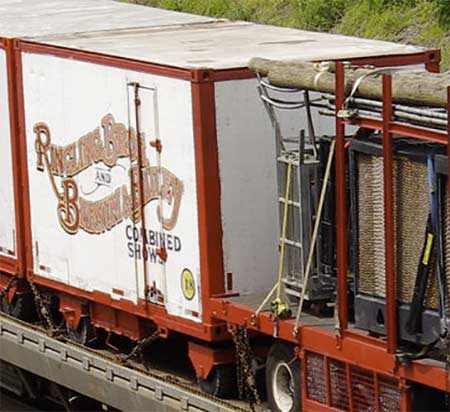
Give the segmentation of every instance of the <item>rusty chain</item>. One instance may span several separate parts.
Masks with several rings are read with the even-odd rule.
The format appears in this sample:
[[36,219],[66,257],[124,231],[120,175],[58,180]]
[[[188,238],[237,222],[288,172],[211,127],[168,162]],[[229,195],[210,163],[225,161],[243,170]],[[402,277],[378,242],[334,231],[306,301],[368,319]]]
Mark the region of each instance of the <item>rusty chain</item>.
[[41,294],[39,290],[35,284],[32,276],[27,277],[28,283],[32,292],[37,311],[41,319],[47,328],[47,333],[51,336],[57,335],[59,331],[56,327],[54,322],[46,305],[43,301]]
[[[248,409],[236,404],[207,393],[199,389],[191,382],[187,382],[177,377],[167,373],[163,373],[159,370],[153,371],[147,369],[143,369],[133,364],[126,364],[125,367],[135,370],[137,370],[146,375],[153,378],[173,385],[190,392],[191,393],[212,401],[220,405],[225,409],[232,410],[236,412],[248,412]],[[110,353],[106,353],[105,351],[92,349],[71,340],[71,345],[89,354],[108,361],[114,361],[118,364],[122,365],[121,360],[117,359],[117,356]],[[47,331],[40,326],[34,325],[2,313],[0,316],[2,316],[22,326],[35,331],[44,332]],[[53,339],[56,337],[51,337],[49,338]]]
[[140,362],[144,360],[143,351],[147,346],[151,344],[160,337],[161,333],[161,329],[157,328],[153,334],[138,341],[130,353],[126,355],[119,357],[119,360],[124,363],[133,358],[137,358]]
[[233,339],[236,349],[236,361],[237,381],[239,398],[248,400],[251,410],[255,412],[255,404],[261,404],[260,396],[257,389],[255,375],[252,368],[252,363],[254,356],[250,343],[248,331],[244,326],[230,325],[228,329]]

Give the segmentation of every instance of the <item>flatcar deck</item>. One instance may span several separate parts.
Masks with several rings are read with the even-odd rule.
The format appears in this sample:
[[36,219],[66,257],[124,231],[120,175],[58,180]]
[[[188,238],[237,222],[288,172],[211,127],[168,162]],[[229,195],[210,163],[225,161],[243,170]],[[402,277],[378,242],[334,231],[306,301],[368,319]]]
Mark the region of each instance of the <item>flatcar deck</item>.
[[0,314],[0,359],[4,361],[106,404],[120,410],[145,410],[186,411],[229,412],[236,411],[245,412],[249,410],[245,402],[229,402],[201,393],[187,376],[179,377],[158,369],[147,371],[142,367],[120,365],[109,352],[92,350],[50,337],[42,330]]

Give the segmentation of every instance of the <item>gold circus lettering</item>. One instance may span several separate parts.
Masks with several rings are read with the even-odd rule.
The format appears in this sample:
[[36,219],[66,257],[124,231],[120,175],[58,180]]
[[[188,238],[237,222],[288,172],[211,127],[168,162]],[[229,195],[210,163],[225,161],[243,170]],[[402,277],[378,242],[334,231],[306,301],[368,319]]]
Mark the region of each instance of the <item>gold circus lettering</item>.
[[[164,216],[161,210],[161,201],[157,207],[157,216],[165,230],[171,230],[177,223],[184,186],[182,181],[164,167],[150,166],[145,150],[141,144],[142,186],[142,200],[139,188],[139,169],[137,165],[132,165],[129,171],[130,185],[123,185],[115,189],[113,193],[99,200],[93,201],[81,197],[75,176],[97,163],[102,162],[109,167],[115,166],[120,158],[128,158],[134,162],[138,157],[138,141],[136,132],[131,128],[127,128],[124,124],[115,122],[113,115],[107,114],[101,121],[101,126],[83,136],[76,141],[65,146],[58,146],[51,143],[51,135],[49,127],[44,123],[38,123],[34,126],[35,140],[35,148],[37,155],[37,170],[42,171],[47,170],[52,188],[57,199],[57,215],[62,228],[70,234],[76,234],[80,228],[89,234],[101,234],[112,229],[126,219],[131,219],[136,223],[141,220],[142,208],[154,199],[166,202],[171,208],[170,216]],[[59,189],[55,177],[61,178]]]

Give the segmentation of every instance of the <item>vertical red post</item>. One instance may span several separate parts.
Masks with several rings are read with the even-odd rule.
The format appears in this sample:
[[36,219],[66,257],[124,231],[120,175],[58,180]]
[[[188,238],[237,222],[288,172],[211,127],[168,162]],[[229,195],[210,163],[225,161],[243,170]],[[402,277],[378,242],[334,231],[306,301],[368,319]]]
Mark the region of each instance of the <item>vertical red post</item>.
[[23,93],[23,80],[21,51],[16,40],[12,39],[7,40],[7,56],[9,92],[10,96],[10,119],[12,127],[13,159],[15,189],[15,206],[16,210],[17,240],[18,274],[24,276],[33,270],[33,262],[31,232],[30,201],[29,196],[28,171],[24,108]]
[[346,384],[347,382],[346,389],[347,387],[348,404],[349,412],[353,412],[354,411],[353,398],[353,388],[354,388],[352,380],[351,371],[349,363],[346,362],[345,364]]
[[373,372],[374,384],[374,392],[375,412],[380,412],[380,400],[379,387],[379,383],[378,374],[375,372]]
[[337,269],[337,294],[339,322],[341,331],[346,331],[348,324],[347,280],[347,242],[346,221],[347,217],[346,198],[346,181],[345,172],[346,164],[345,141],[345,126],[342,120],[337,116],[344,103],[345,95],[345,77],[344,66],[342,62],[336,62],[335,92],[336,100],[336,162],[335,166],[336,176],[336,247]]
[[407,412],[411,411],[411,398],[410,394],[411,394],[410,388],[407,384],[402,378],[399,383],[400,397],[400,412]]
[[209,299],[214,295],[224,294],[225,288],[225,279],[222,252],[222,236],[220,190],[219,168],[216,123],[215,98],[215,88],[211,73],[206,70],[194,70],[192,74],[192,96],[195,152],[197,183],[197,195],[200,251],[201,289],[201,299],[203,306],[203,319],[207,324],[211,319],[211,312],[209,306]]
[[388,353],[395,354],[397,347],[397,286],[395,268],[395,246],[394,211],[393,178],[393,162],[392,135],[390,132],[390,125],[392,118],[392,79],[391,75],[384,74],[383,77],[383,163],[384,185],[384,207],[385,255],[386,263],[385,270],[386,276],[385,280],[386,284],[386,317],[387,349]]
[[427,53],[429,60],[425,63],[425,67],[427,71],[435,73],[439,73],[440,71],[441,53],[439,49],[434,49],[436,50],[429,50]]
[[326,405],[328,406],[332,406],[332,397],[331,388],[330,375],[330,371],[329,358],[325,354],[324,359],[324,374],[326,390]]

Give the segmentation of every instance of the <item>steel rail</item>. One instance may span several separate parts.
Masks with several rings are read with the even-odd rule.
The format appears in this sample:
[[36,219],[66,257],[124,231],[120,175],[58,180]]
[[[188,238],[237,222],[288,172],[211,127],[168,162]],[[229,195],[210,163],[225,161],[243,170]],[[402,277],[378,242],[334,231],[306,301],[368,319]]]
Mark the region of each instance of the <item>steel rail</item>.
[[0,359],[21,368],[120,410],[160,410],[162,406],[165,411],[218,412],[247,412],[245,408],[200,392],[192,383],[187,384],[162,371],[147,371],[120,364],[115,359],[95,350],[79,346],[70,342],[64,342],[48,336],[44,331],[39,328],[0,314]]

